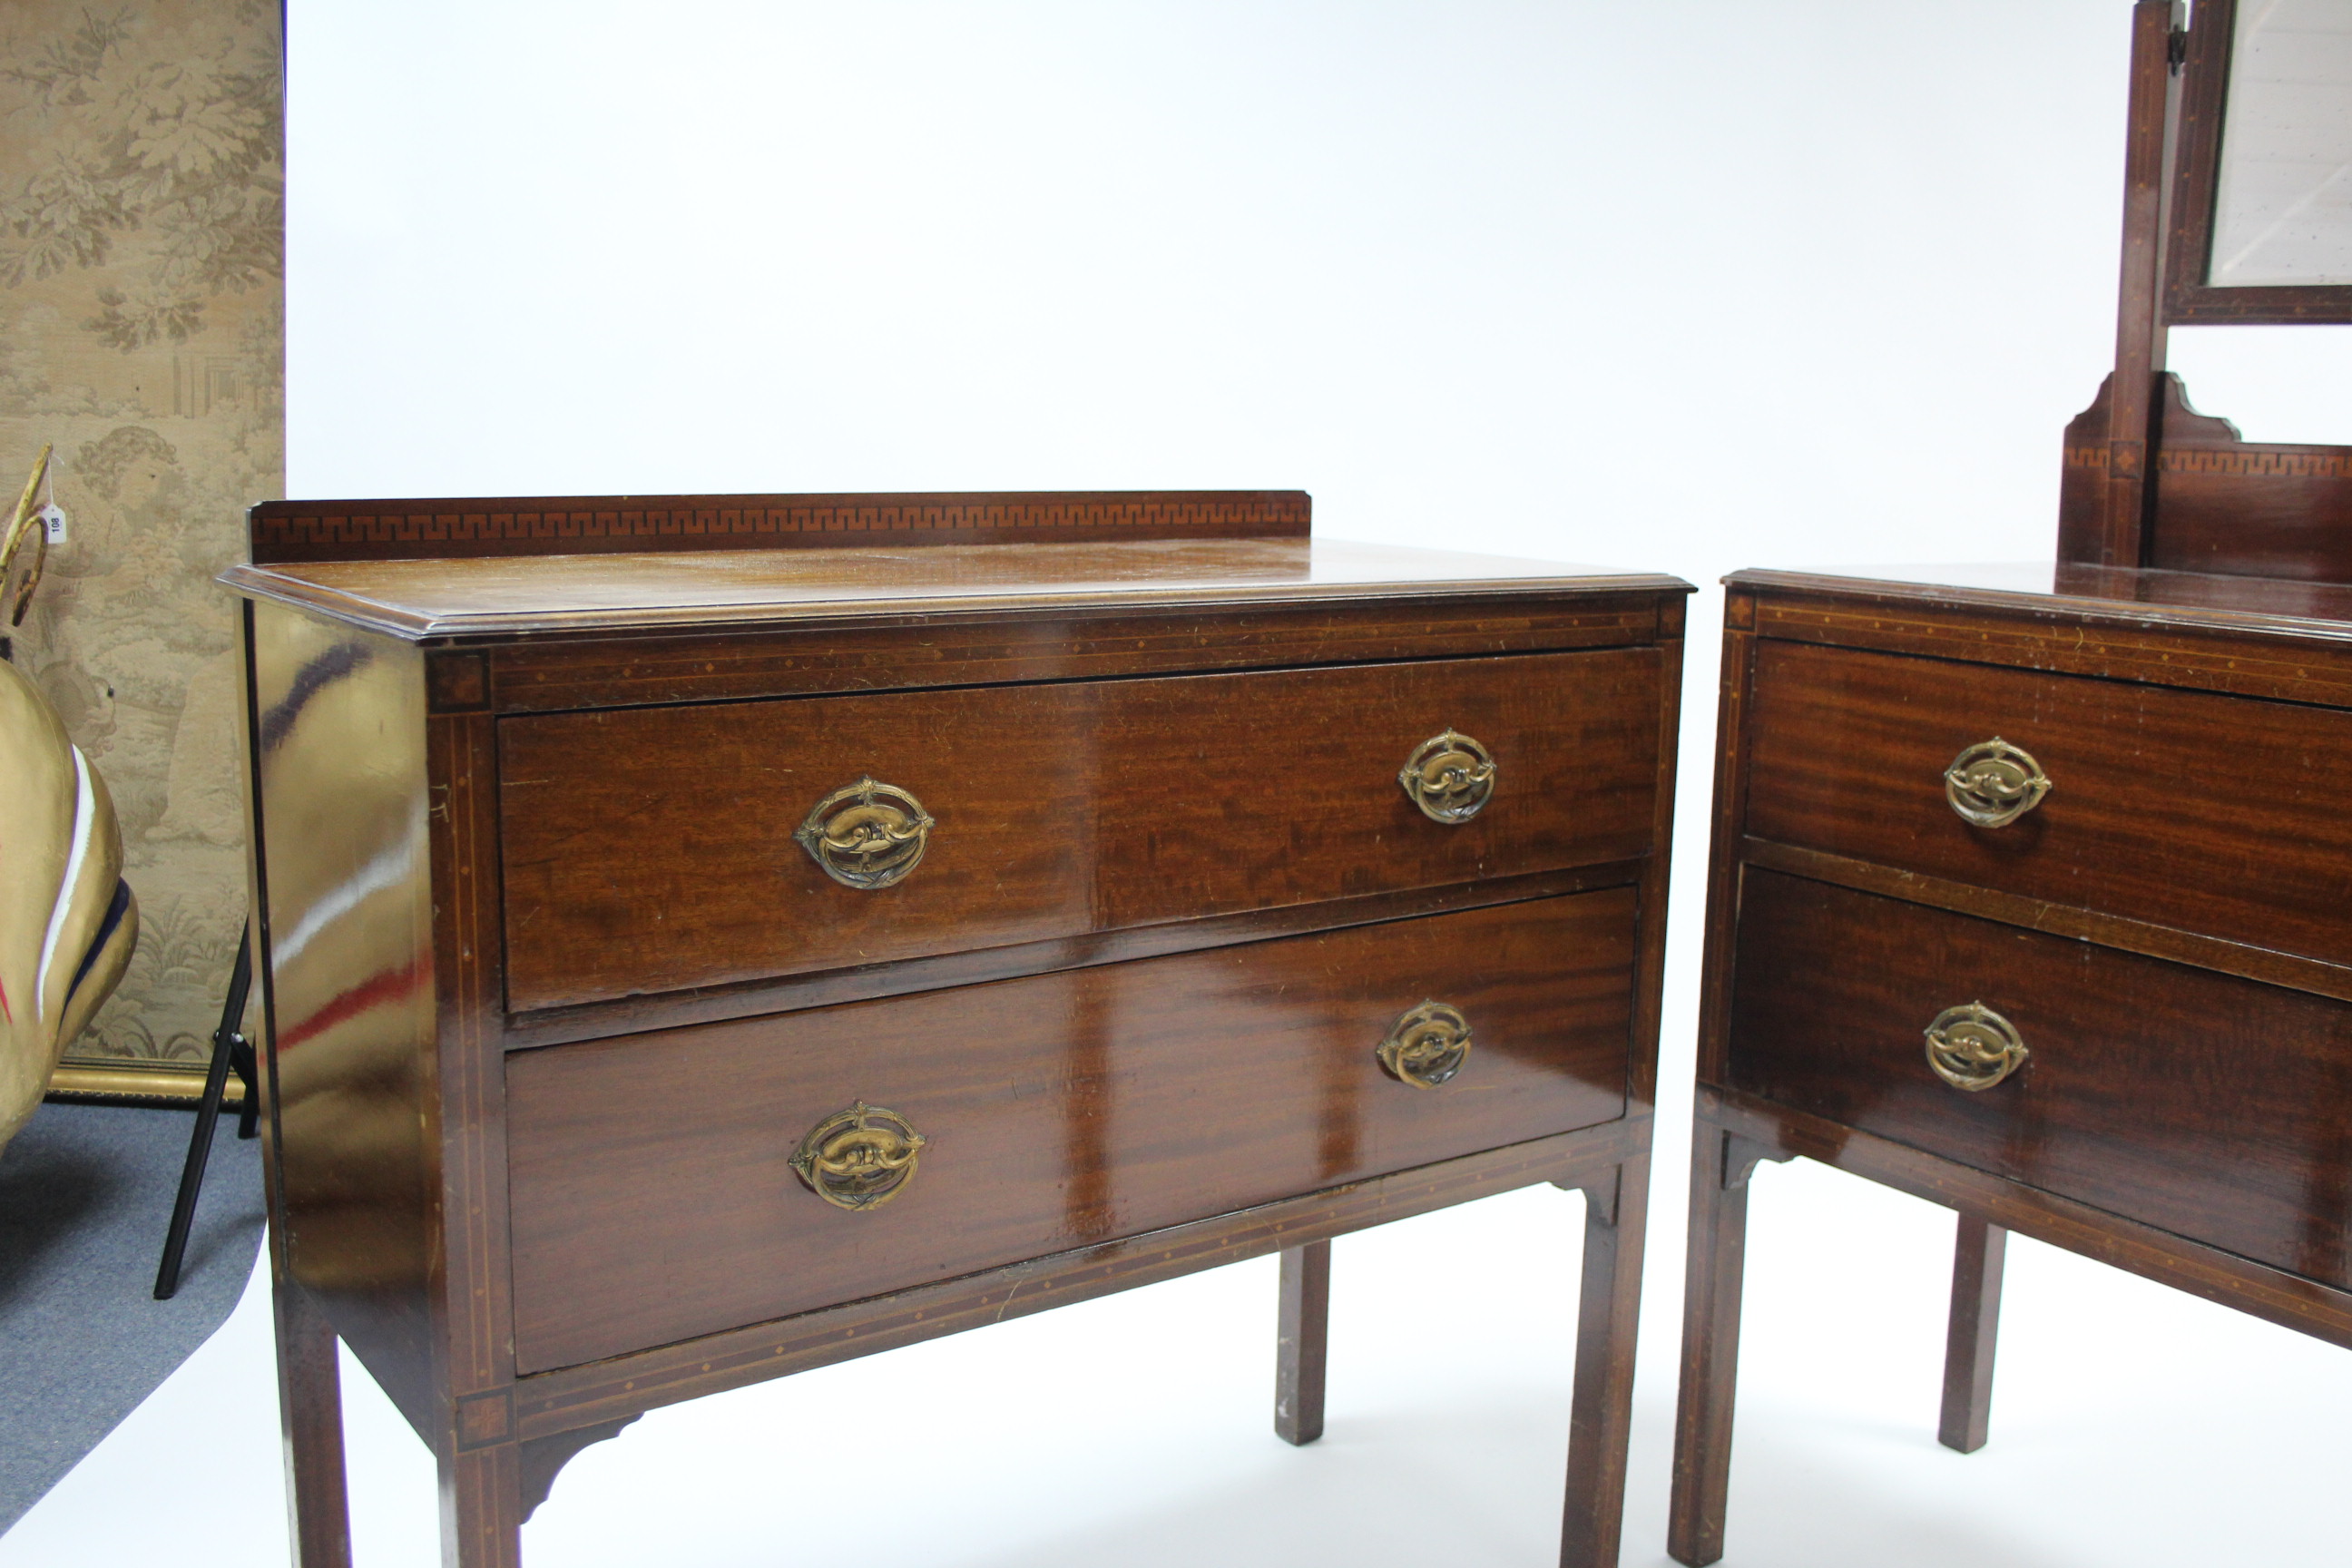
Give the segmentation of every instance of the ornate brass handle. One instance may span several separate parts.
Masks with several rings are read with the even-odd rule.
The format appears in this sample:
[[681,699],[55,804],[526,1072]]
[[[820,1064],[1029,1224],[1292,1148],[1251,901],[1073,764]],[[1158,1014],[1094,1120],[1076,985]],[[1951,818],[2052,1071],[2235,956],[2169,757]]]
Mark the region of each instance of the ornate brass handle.
[[934,821],[908,792],[866,776],[826,795],[812,810],[793,836],[827,876],[846,886],[863,889],[885,889],[906,878],[921,859]]
[[1418,745],[1398,774],[1398,782],[1423,815],[1444,825],[1461,825],[1477,815],[1493,794],[1497,769],[1487,751],[1475,740],[1450,730]]
[[1955,1088],[1973,1092],[1988,1089],[2002,1081],[2026,1061],[2030,1054],[2014,1025],[1978,1001],[1940,1012],[1925,1032],[1927,1061],[1938,1077]]
[[826,1118],[806,1134],[789,1163],[810,1190],[831,1205],[853,1211],[871,1209],[889,1201],[906,1187],[915,1173],[918,1156],[929,1142],[898,1113],[861,1102]]
[[1374,1053],[1382,1069],[1400,1081],[1421,1089],[1433,1089],[1452,1079],[1462,1068],[1472,1047],[1471,1026],[1462,1013],[1451,1005],[1426,999],[1399,1017]]
[[2051,781],[2032,755],[1997,737],[1962,750],[1943,775],[1948,801],[1958,815],[1976,826],[1997,827],[2012,823],[2040,804],[2052,788]]

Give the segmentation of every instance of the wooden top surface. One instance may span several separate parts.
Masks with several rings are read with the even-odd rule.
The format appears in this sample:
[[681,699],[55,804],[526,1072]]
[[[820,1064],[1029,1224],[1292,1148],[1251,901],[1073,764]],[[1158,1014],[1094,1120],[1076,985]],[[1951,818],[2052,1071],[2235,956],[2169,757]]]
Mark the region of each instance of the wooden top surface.
[[2274,631],[2305,639],[2352,642],[2352,585],[2279,578],[2106,567],[2068,563],[2041,562],[1825,568],[1804,570],[1748,569],[1727,575],[1726,584],[1768,593],[1821,594],[2060,615],[2161,626]]
[[334,562],[232,566],[218,580],[236,593],[280,602],[406,640],[787,622],[932,613],[1041,613],[1090,606],[1209,606],[1504,592],[1690,592],[1690,584],[1672,576],[1453,552],[1282,537],[774,550],[771,549]]

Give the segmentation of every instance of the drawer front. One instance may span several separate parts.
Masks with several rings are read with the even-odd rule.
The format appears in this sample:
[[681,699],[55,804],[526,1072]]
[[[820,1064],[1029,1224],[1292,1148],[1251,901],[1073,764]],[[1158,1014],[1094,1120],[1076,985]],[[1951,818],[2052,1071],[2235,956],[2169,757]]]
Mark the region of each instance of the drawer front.
[[[2310,995],[1750,868],[1742,883],[1728,1086],[2336,1286],[2352,1285],[2345,1251],[2352,1203],[2344,1174],[2352,1152],[2352,1006]],[[2009,1021],[2029,1055],[1995,1086],[1972,1091],[1949,1086],[1929,1066],[1925,1031],[1948,1008],[1979,1003]]]
[[[1660,666],[1654,647],[1350,668],[764,701],[514,718],[499,724],[509,1003],[516,1010],[792,974],[1164,921],[1631,858],[1649,848],[1657,764]],[[794,837],[814,807],[834,791],[868,777],[906,791],[932,822],[919,862],[894,886],[857,889],[833,879]],[[1397,776],[1420,744],[1451,729],[1483,744],[1498,772],[1484,808],[1458,826],[1433,821],[1409,799]]]
[[[1746,831],[1762,838],[2349,965],[2352,962],[2352,713],[2159,687],[1766,641],[1757,653]],[[1948,800],[1945,775],[1964,750],[1998,737],[2031,755],[2051,784],[2041,802],[2004,826],[1971,826]]]
[[[1618,1118],[1623,1113],[1631,1017],[1635,893],[1622,889],[799,1013],[515,1054],[507,1066],[514,1305],[519,1367],[540,1371],[852,1300]],[[847,1210],[816,1196],[790,1163],[809,1130],[859,1102],[898,1114],[925,1141],[907,1184],[878,1207]],[[1472,1030],[1469,1054],[1449,1082],[1419,1089],[1384,1074],[1375,1053],[1402,1015],[1430,999],[1456,1007]]]

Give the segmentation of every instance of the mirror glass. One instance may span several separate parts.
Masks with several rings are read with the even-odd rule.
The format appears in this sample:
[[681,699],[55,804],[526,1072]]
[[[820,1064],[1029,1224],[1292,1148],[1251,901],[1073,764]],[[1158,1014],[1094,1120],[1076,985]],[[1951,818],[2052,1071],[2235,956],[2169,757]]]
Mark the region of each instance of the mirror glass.
[[2217,287],[2352,284],[2352,0],[2239,0],[2229,78],[2208,283]]

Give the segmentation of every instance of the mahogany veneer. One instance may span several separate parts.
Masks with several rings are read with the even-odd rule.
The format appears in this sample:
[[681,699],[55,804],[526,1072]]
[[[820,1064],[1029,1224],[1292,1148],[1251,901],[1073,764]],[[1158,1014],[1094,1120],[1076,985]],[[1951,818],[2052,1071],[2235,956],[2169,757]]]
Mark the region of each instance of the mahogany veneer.
[[[1631,858],[1648,847],[1660,658],[1654,647],[1565,654],[623,710],[515,717],[499,727],[509,1005],[520,1010],[730,982]],[[841,758],[911,791],[940,824],[918,877],[877,898],[838,886],[792,839],[801,816],[777,802],[813,802],[837,784]],[[1435,834],[1401,789],[1368,792],[1433,731],[1425,716],[1443,711],[1447,724],[1512,752],[1518,807]],[[1273,734],[1284,752],[1281,805],[1247,819],[1234,798],[1256,787]],[[697,900],[694,889],[761,879],[774,901]]]
[[[1331,1237],[1540,1181],[1588,1194],[1562,1563],[1597,1568],[1617,1559],[1654,1067],[1683,595],[1675,579],[1310,541],[1301,494],[692,498],[270,504],[254,513],[255,561],[225,578],[245,596],[281,1386],[302,1568],[348,1563],[333,1342],[346,1342],[436,1452],[452,1568],[514,1568],[522,1521],[570,1456],[655,1406],[1271,1251],[1283,1254],[1276,1426],[1294,1443],[1320,1433]],[[853,887],[819,868],[803,817],[863,778],[904,790],[884,856],[929,822],[903,880]],[[1452,731],[1483,745],[1497,772],[1475,816],[1435,821],[1399,780],[1416,747]],[[1451,1078],[1402,1028],[1457,1008],[1472,1045]],[[841,1112],[853,1138],[814,1164],[803,1140]]]
[[[1037,1258],[1622,1117],[1633,987],[1633,893],[1624,889],[1364,927],[518,1055],[508,1074],[517,1364],[523,1373],[570,1365]],[[777,1128],[803,1129],[861,1097],[904,1113],[932,1140],[923,1158],[952,1177],[919,1183],[869,1216],[847,1216],[811,1201],[793,1177]],[[1444,995],[1490,1033],[1492,1054],[1441,1093],[1398,1093],[1358,1060],[1397,1015],[1430,995]]]
[[[2106,947],[1766,869],[1750,862],[1741,901],[1724,1087],[1890,1140],[2339,1289],[2347,1289],[2344,1195],[2326,1175],[2352,1145],[2352,1010],[2335,1001]],[[1958,1092],[1927,1069],[1920,1029],[1946,1005],[1981,999],[2009,1017],[2035,1054],[2011,1079],[1985,1092]]]
[[[1750,792],[1743,831],[1753,837],[2352,966],[2346,868],[2352,865],[2352,815],[2343,810],[2343,781],[2352,777],[2352,711],[2144,684],[1826,647],[1771,638],[1756,645],[1750,769],[1769,786]],[[1998,735],[2022,746],[2064,784],[2006,830],[1974,829],[1951,810],[1920,812],[1921,779],[1934,784],[1964,748]]]

